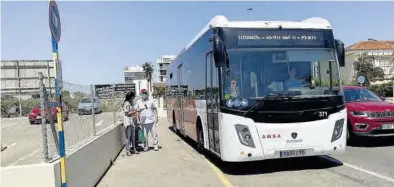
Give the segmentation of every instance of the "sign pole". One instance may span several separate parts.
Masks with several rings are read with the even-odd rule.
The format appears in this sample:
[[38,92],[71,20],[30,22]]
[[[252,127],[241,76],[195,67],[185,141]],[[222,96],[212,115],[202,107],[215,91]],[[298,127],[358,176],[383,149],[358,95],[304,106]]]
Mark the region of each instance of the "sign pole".
[[61,25],[59,12],[57,4],[54,0],[49,0],[49,25],[52,37],[52,55],[54,63],[55,77],[55,86],[56,100],[58,101],[57,110],[57,117],[58,131],[59,145],[60,167],[61,183],[61,187],[66,187],[67,185],[66,179],[65,158],[66,157],[65,144],[62,113],[62,89],[63,85],[62,74],[61,62],[59,61],[58,44],[60,40],[61,34]]

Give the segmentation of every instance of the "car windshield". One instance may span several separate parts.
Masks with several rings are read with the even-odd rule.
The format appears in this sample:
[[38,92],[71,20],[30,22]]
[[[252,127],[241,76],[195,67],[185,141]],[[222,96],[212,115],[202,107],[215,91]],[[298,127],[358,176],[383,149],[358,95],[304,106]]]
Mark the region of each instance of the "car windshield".
[[365,88],[362,88],[358,89],[347,89],[344,91],[345,101],[348,102],[353,102],[370,101],[381,101],[381,99],[375,94],[371,91]]
[[338,67],[335,59],[335,55],[333,49],[282,49],[278,50],[268,49],[228,49],[229,65],[229,70],[225,71],[223,87],[224,98],[237,98],[241,99],[262,98],[272,95],[284,95],[294,97],[323,97],[337,95],[340,93]]
[[90,98],[84,98],[82,99],[81,99],[80,103],[91,103],[92,101],[92,99]]

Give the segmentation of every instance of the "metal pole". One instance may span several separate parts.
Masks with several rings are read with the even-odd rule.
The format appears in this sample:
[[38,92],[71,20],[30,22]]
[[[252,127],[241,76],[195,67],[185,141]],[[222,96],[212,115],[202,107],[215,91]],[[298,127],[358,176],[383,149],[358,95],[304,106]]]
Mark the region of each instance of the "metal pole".
[[91,108],[92,114],[93,130],[93,136],[97,135],[96,134],[95,117],[95,103],[94,99],[95,101],[94,96],[94,87],[95,86],[91,85],[91,96],[92,110]]
[[18,99],[19,109],[19,114],[21,118],[23,114],[21,101],[21,82],[20,71],[19,62],[21,61],[17,61],[16,63],[17,67],[18,85],[18,97],[19,95]]
[[393,93],[392,98],[392,103],[394,103],[394,80],[392,80],[392,95]]
[[113,88],[112,93],[112,97],[111,101],[112,99],[113,113],[113,123],[115,126],[116,120],[116,114],[115,116],[116,112],[115,101],[114,96],[115,88]]
[[52,37],[53,60],[55,65],[54,69],[55,71],[55,89],[56,97],[58,101],[58,106],[56,107],[57,111],[57,115],[58,133],[59,142],[60,170],[62,187],[65,187],[67,183],[66,182],[66,178],[65,159],[66,155],[65,144],[65,140],[64,133],[62,115],[62,99],[61,95],[62,87],[59,85],[61,80],[60,79],[59,75],[61,75],[62,71],[60,67],[62,65],[59,63],[58,56],[58,44],[56,40]]
[[252,21],[254,21],[253,10],[252,8],[248,8],[247,10],[251,13]]
[[42,141],[43,149],[44,161],[47,162],[49,161],[48,145],[47,138],[47,130],[46,123],[47,119],[45,113],[47,112],[49,117],[49,115],[52,115],[48,113],[53,111],[47,111],[45,109],[45,101],[44,99],[45,95],[44,90],[43,75],[40,71],[38,74],[39,76],[39,80],[40,98],[40,107],[41,119]]

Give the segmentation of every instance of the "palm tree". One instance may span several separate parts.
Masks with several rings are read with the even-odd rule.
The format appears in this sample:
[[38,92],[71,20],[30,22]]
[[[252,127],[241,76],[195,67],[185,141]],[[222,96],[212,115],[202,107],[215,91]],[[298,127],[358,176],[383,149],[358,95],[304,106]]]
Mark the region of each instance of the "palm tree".
[[153,64],[152,66],[151,62],[146,62],[141,66],[143,67],[143,71],[144,71],[149,84],[148,89],[149,93],[151,92],[150,89],[151,91],[152,78],[153,68]]

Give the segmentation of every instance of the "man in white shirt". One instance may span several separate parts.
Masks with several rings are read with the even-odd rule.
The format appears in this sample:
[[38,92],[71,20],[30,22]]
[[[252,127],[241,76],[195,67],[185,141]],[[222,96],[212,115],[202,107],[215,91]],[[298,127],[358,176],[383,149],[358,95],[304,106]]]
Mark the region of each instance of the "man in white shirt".
[[158,120],[157,109],[153,101],[149,99],[149,97],[148,93],[146,89],[142,89],[140,93],[141,93],[141,99],[137,100],[135,104],[135,109],[136,109],[141,112],[140,113],[140,120],[142,128],[143,128],[145,139],[144,151],[148,151],[148,133],[151,132],[153,141],[154,150],[158,152],[158,141],[156,129],[156,124]]

